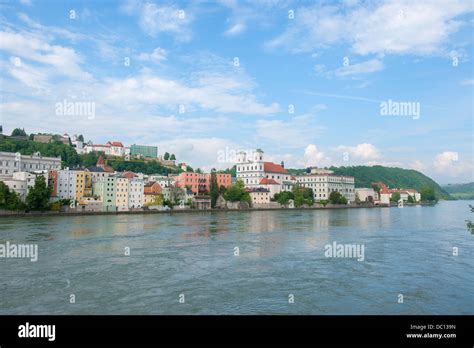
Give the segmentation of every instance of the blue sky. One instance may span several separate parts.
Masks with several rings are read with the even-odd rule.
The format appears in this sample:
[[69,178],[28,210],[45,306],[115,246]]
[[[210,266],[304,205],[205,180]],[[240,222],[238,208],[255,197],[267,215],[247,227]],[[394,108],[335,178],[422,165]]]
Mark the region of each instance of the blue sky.
[[[6,133],[18,126],[29,132],[46,132],[82,134],[96,144],[111,140],[159,146],[159,153],[172,152],[188,164],[206,169],[230,167],[233,152],[263,148],[269,160],[284,161],[287,167],[375,164],[417,169],[443,183],[473,181],[473,53],[474,7],[471,1],[283,1],[37,1],[0,1],[1,24],[0,41],[0,119]],[[81,114],[59,115],[55,105],[64,101],[75,103],[94,103],[95,111],[92,118]],[[383,115],[380,104],[389,102],[415,106],[407,113],[392,111],[390,115]]]

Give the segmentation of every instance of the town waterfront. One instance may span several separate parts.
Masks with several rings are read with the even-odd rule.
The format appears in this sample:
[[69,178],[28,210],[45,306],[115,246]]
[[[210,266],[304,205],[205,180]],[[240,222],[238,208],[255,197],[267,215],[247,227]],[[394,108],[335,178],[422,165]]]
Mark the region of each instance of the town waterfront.
[[[38,260],[7,258],[0,259],[0,314],[474,314],[474,236],[467,230],[465,220],[472,219],[468,205],[473,201],[443,201],[434,206],[416,206],[400,208],[208,212],[188,214],[165,214],[25,217],[8,217],[0,219],[0,243],[38,244]],[[325,246],[334,242],[364,244],[365,256],[363,262],[353,258],[325,258]],[[399,294],[403,294],[403,303],[398,303]],[[72,293],[76,303],[69,303]],[[457,248],[457,256],[453,254],[453,248]],[[130,256],[124,254],[129,247]]]

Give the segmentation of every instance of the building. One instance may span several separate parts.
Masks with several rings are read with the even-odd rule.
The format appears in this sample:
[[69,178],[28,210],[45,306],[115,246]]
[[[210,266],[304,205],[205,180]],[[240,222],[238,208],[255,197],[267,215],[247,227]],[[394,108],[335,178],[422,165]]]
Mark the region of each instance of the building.
[[130,148],[125,147],[122,142],[114,141],[109,141],[105,144],[93,144],[90,142],[84,146],[84,153],[97,152],[103,152],[107,155],[112,156],[122,157],[130,153]]
[[379,193],[380,199],[380,204],[383,205],[390,205],[390,201],[391,195],[388,189],[385,185],[381,186],[380,189]]
[[262,188],[254,188],[250,189],[246,189],[249,194],[251,199],[252,205],[252,206],[256,206],[262,204],[270,204],[270,192],[268,189]]
[[49,143],[53,141],[59,141],[65,145],[70,145],[70,138],[68,134],[60,135],[54,134],[56,135],[50,134],[34,134],[33,137],[33,141],[43,143]]
[[196,209],[200,210],[204,210],[211,209],[211,198],[208,196],[201,195],[197,195],[193,197],[193,204]]
[[91,197],[92,195],[92,175],[89,171],[79,170],[75,171],[76,185],[76,193],[75,197],[78,202],[82,201],[84,197]]
[[158,149],[156,146],[152,146],[138,145],[133,144],[130,148],[130,155],[140,157],[154,158],[155,160],[158,156]]
[[377,192],[372,188],[356,188],[355,191],[356,197],[358,197],[361,202],[374,202],[372,203],[379,201],[379,196]]
[[143,179],[137,178],[132,178],[129,182],[129,209],[135,209],[142,208],[144,204],[144,183]]
[[258,189],[262,189],[268,191],[271,199],[272,198],[276,195],[275,194],[282,192],[283,185],[275,180],[274,179],[270,179],[265,177],[265,178],[261,179],[260,183],[259,183],[258,187],[253,187],[249,189],[251,190]]
[[[183,172],[178,175],[174,177],[176,187],[189,188],[194,194],[198,194],[210,191],[210,187],[211,173],[203,173]],[[218,187],[223,186],[227,188],[232,185],[232,181],[231,174],[215,173]]]
[[256,151],[249,155],[245,152],[240,152],[237,156],[236,174],[237,180],[241,180],[247,188],[255,188],[262,187],[270,190],[270,194],[273,198],[274,194],[282,191],[291,189],[292,183],[292,178],[288,171],[284,167],[284,163],[278,164],[272,162],[264,161],[264,152],[258,148]]
[[23,172],[56,170],[61,169],[61,157],[44,157],[38,152],[32,155],[21,155],[20,153],[0,152],[0,177],[12,177],[15,172]]
[[56,181],[57,188],[53,187],[53,192],[56,191],[56,195],[59,200],[65,199],[69,199],[73,202],[77,200],[76,197],[77,188],[76,183],[76,172],[68,169],[57,170],[57,183]]
[[394,193],[399,193],[400,195],[400,199],[406,202],[407,200],[408,202],[408,197],[411,196],[415,202],[419,202],[421,199],[421,194],[415,190],[413,189],[389,189],[390,196],[391,198]]
[[122,176],[123,177],[117,177],[116,180],[116,201],[117,211],[128,211],[129,209],[129,197],[130,183],[130,179]]
[[93,182],[93,195],[99,197],[102,201],[102,205],[103,211],[110,212],[110,211],[114,212],[117,211],[116,200],[116,188],[117,178],[114,176],[109,176],[98,182]]
[[2,180],[12,191],[16,192],[19,197],[23,202],[25,201],[30,189],[35,186],[35,182],[37,177],[42,176],[47,184],[48,182],[48,171],[36,171],[32,172],[14,172],[11,178],[6,178]]
[[281,184],[284,180],[287,181],[291,180],[291,176],[284,166],[283,161],[280,165],[272,162],[268,162],[264,161],[264,154],[262,150],[258,149],[249,157],[245,152],[240,152],[237,157],[238,162],[236,170],[238,180],[242,180],[246,187],[258,187],[260,181],[264,178],[272,179]]
[[175,186],[175,178],[170,176],[156,175],[150,175],[149,178],[150,181],[155,181],[159,183],[162,188],[167,187],[171,187]]
[[315,201],[328,200],[330,194],[334,191],[341,193],[346,198],[349,203],[355,200],[355,184],[354,177],[348,176],[341,176],[333,174],[333,172],[329,170],[323,170],[323,171],[316,169],[310,173],[293,177],[295,178],[296,183],[303,187],[309,188],[313,190],[314,199]]
[[144,185],[144,205],[148,206],[151,205],[155,205],[159,202],[162,191],[160,184],[154,181],[150,181]]

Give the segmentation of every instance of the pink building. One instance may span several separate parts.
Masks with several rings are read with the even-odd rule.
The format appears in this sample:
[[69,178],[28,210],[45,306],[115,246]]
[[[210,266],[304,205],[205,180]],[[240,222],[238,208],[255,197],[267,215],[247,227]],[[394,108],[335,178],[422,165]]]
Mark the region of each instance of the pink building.
[[[175,186],[184,188],[187,187],[195,194],[205,192],[209,192],[210,188],[211,173],[200,173],[184,172],[175,177]],[[227,187],[231,186],[232,182],[231,174],[216,174],[218,187],[222,186]]]

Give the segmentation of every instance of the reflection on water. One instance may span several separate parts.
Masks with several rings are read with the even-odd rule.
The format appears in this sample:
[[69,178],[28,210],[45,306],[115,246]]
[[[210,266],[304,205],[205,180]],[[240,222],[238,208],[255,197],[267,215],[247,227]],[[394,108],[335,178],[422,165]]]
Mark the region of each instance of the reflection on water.
[[[229,212],[130,215],[27,218],[9,218],[1,220],[0,241],[38,243],[39,257],[35,263],[20,259],[0,259],[0,314],[336,314],[474,314],[473,296],[474,237],[465,232],[465,220],[470,217],[462,202],[442,202],[435,207],[407,207],[403,208]],[[334,243],[355,243],[365,245],[365,262],[347,258],[325,258],[324,245]],[[186,293],[187,303],[179,306],[176,299],[179,293]],[[78,300],[73,307],[67,301],[69,293],[75,293]],[[398,293],[404,293],[405,302],[402,306],[396,302]],[[289,305],[287,300],[289,292],[295,294],[295,304]],[[453,246],[462,250],[457,257],[452,254]],[[130,247],[130,256],[125,256],[124,249]],[[240,256],[234,256],[236,246]]]

